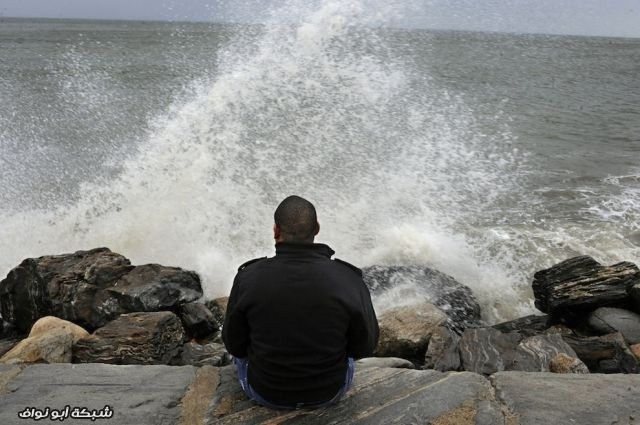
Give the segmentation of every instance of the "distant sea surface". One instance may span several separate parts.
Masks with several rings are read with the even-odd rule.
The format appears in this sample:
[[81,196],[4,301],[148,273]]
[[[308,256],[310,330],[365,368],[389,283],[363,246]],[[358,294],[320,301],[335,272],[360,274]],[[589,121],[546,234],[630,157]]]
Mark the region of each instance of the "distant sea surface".
[[[320,242],[331,244],[339,257],[357,264],[423,264],[440,269],[472,287],[492,322],[533,312],[530,285],[533,272],[576,254],[588,254],[605,263],[627,260],[640,263],[640,39],[624,39],[387,29],[369,25],[366,18],[323,5],[303,12],[298,23],[271,21],[259,26],[210,24],[1,19],[0,24],[0,272],[2,276],[26,257],[107,246],[139,263],[154,262],[196,269],[202,276],[209,296],[227,293],[236,267],[252,257],[273,254],[270,228],[273,209],[284,196],[295,192],[315,202],[321,224]],[[409,286],[376,301],[378,309],[405,302],[413,297]]]

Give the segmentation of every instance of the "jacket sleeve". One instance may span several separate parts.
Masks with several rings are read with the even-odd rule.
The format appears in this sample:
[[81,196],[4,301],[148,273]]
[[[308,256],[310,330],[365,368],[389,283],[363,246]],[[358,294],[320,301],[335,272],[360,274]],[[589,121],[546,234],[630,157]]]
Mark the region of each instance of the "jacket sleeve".
[[357,359],[372,356],[378,342],[379,334],[379,328],[377,318],[372,303],[369,291],[361,279],[359,291],[359,302],[356,309],[352,313],[348,330],[347,356]]
[[235,357],[242,358],[246,357],[249,343],[249,327],[243,310],[241,306],[241,301],[240,286],[238,276],[236,275],[229,298],[226,311],[225,318],[222,330],[222,338],[228,352]]

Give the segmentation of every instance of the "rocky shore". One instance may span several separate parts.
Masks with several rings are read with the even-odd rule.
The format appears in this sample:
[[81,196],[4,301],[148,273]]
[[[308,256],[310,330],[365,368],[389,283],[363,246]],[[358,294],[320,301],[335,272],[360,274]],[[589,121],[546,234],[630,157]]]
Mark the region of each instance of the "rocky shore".
[[26,259],[0,282],[0,424],[25,423],[48,410],[47,418],[67,412],[64,421],[86,421],[74,407],[82,408],[100,422],[117,424],[274,423],[413,423],[452,424],[625,423],[640,423],[640,374],[640,269],[629,261],[605,267],[586,255],[569,259],[533,275],[532,288],[540,314],[490,326],[483,323],[479,305],[470,289],[444,274],[425,267],[370,267],[363,270],[366,283],[374,294],[409,280],[421,286],[427,296],[410,306],[378,312],[381,335],[375,358],[359,360],[355,387],[344,401],[332,408],[313,411],[275,412],[252,405],[242,394],[219,336],[227,299],[204,300],[199,276],[192,271],[155,264],[133,266],[127,258],[106,248]]

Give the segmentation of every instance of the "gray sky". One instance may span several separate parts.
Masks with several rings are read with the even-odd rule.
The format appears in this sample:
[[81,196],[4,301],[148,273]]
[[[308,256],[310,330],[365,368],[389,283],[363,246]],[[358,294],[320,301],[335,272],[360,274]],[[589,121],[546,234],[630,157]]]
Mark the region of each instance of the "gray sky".
[[[428,28],[520,32],[640,37],[640,0],[405,0],[387,0],[380,4],[392,4],[399,18],[391,23],[395,25]],[[66,0],[0,0],[0,16],[119,19],[172,20],[260,21],[268,8],[283,2],[273,0]],[[318,3],[322,0],[308,0],[313,3]]]

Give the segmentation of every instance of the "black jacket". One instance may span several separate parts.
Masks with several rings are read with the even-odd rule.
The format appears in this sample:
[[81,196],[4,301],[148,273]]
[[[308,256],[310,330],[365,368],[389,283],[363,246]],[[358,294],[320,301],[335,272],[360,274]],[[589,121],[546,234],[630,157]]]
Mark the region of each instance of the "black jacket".
[[251,386],[263,397],[273,403],[285,405],[328,400],[335,396],[344,382],[348,357],[360,358],[370,356],[377,344],[379,329],[369,292],[362,279],[361,270],[340,260],[330,260],[335,251],[323,244],[301,244],[277,243],[275,257],[253,260],[241,266],[235,278],[229,299],[222,336],[229,353],[237,357],[249,357],[248,379]]

